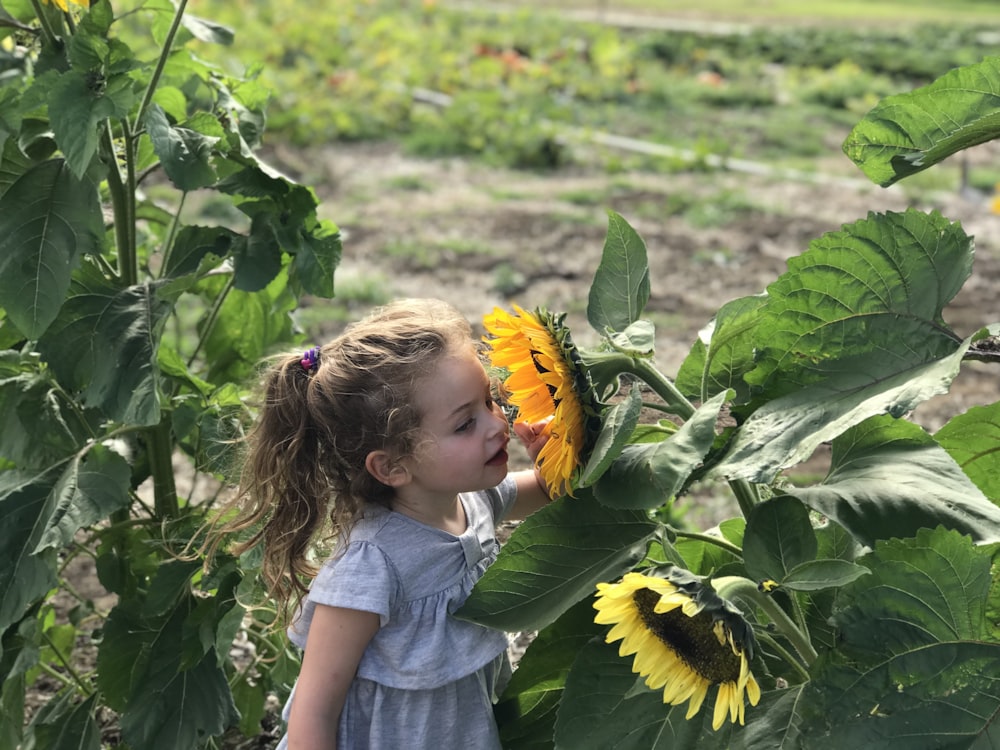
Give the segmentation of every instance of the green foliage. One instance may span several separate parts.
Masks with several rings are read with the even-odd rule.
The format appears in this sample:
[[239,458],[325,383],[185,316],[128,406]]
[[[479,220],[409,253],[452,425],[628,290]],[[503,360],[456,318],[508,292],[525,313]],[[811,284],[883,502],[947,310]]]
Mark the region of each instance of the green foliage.
[[[297,339],[290,315],[302,293],[331,297],[340,244],[336,226],[317,217],[315,193],[279,174],[257,158],[267,96],[252,76],[240,80],[197,58],[190,48],[199,42],[229,44],[232,31],[165,2],[119,7],[99,0],[87,9],[71,5],[68,14],[50,6],[11,2],[3,12],[5,43],[0,91],[0,307],[0,405],[5,427],[0,442],[0,670],[5,675],[0,707],[3,747],[99,747],[102,743],[97,717],[112,708],[125,743],[134,748],[199,748],[235,726],[255,736],[267,692],[285,693],[296,669],[283,648],[267,634],[267,617],[247,616],[242,603],[254,598],[254,563],[218,555],[210,569],[184,551],[200,544],[212,502],[181,500],[175,486],[175,466],[221,480],[230,469],[230,444],[249,417],[242,387],[262,356]],[[99,610],[68,585],[66,567],[82,556],[93,557],[102,586],[117,596],[111,611]],[[180,218],[185,196],[207,190],[230,208],[216,215],[238,219],[217,225],[186,225]],[[23,726],[25,692],[42,670],[62,682],[62,689]],[[229,651],[241,628],[255,644],[255,656],[236,665]],[[67,601],[78,600],[68,623],[55,624],[48,598],[57,592]],[[96,671],[75,670],[77,642],[97,647]]]
[[580,128],[603,130],[698,151],[787,163],[802,155],[812,158],[828,153],[825,136],[843,132],[881,97],[925,83],[959,65],[968,65],[995,51],[992,41],[977,27],[908,26],[901,30],[760,26],[747,33],[706,34],[672,30],[622,29],[571,20],[543,5],[507,11],[441,3],[412,4],[391,0],[340,3],[336,13],[320,13],[304,0],[290,0],[279,8],[247,2],[215,3],[214,14],[240,28],[244,42],[237,50],[219,47],[206,53],[229,60],[236,54],[247,67],[264,63],[261,79],[278,99],[268,128],[300,144],[324,144],[334,140],[397,138],[418,154],[474,156],[495,163],[535,169],[558,167],[572,157],[566,144]]
[[[972,273],[972,242],[960,226],[933,212],[873,214],[815,240],[763,294],[725,303],[672,380],[654,365],[652,326],[641,314],[651,289],[645,247],[639,237],[612,212],[605,249],[591,288],[587,318],[602,340],[577,354],[606,402],[592,455],[583,456],[575,496],[562,497],[518,528],[458,614],[509,629],[544,628],[519,665],[526,677],[509,685],[496,712],[508,747],[639,748],[974,748],[992,746],[1000,731],[998,553],[1000,549],[998,403],[961,412],[932,436],[905,416],[922,401],[947,392],[952,381],[971,359],[997,364],[999,323],[989,321],[980,331],[955,332],[944,319],[945,309]],[[740,719],[712,731],[708,708],[687,717],[687,707],[663,703],[674,687],[651,691],[633,670],[632,653],[604,643],[593,623],[594,581],[610,582],[629,571],[654,572],[665,564],[690,570],[730,601],[757,635],[751,666],[764,694]],[[872,180],[889,183],[969,144],[999,137],[997,105],[987,95],[993,59],[951,73],[911,93],[892,96],[860,122],[847,146],[868,139],[853,155]],[[675,498],[705,482],[728,482],[741,514],[704,533],[670,519]],[[669,626],[635,605],[646,661],[661,659]],[[826,476],[789,472],[825,442],[833,446]],[[927,164],[886,142],[889,131],[919,145]],[[657,397],[639,400],[637,380]],[[709,706],[723,689],[712,686],[704,703]],[[680,627],[669,648],[684,650]]]

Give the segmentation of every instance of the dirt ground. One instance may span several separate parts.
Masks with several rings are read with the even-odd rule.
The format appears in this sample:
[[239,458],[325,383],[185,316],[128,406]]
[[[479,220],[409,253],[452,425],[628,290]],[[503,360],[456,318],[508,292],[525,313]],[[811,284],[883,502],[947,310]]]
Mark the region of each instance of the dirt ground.
[[[1000,216],[990,210],[990,196],[942,192],[915,202],[907,197],[904,184],[888,189],[845,180],[811,183],[727,172],[656,174],[635,171],[609,174],[597,168],[572,167],[553,174],[503,170],[455,159],[425,160],[407,157],[397,147],[380,144],[335,145],[307,159],[279,151],[273,156],[283,168],[316,187],[322,202],[321,213],[339,224],[344,236],[344,257],[337,274],[339,289],[355,288],[371,277],[382,280],[391,296],[439,296],[458,306],[475,324],[496,305],[544,306],[565,313],[577,343],[592,344],[596,336],[586,322],[587,293],[603,249],[609,209],[621,214],[640,233],[647,246],[653,289],[645,314],[657,325],[657,362],[664,373],[673,377],[699,331],[724,302],[740,296],[758,293],[785,271],[787,258],[804,252],[810,241],[875,212],[903,210],[909,206],[941,212],[975,238],[976,256],[972,277],[945,313],[945,320],[963,337],[1000,318]],[[922,406],[916,417],[932,431],[968,406],[1000,400],[1000,383],[995,368],[970,367],[956,380],[951,393]],[[717,220],[696,222],[673,207],[693,204],[695,195],[719,206]],[[1000,149],[989,144],[974,151],[972,159],[996,164]],[[726,212],[734,202],[744,210]]]

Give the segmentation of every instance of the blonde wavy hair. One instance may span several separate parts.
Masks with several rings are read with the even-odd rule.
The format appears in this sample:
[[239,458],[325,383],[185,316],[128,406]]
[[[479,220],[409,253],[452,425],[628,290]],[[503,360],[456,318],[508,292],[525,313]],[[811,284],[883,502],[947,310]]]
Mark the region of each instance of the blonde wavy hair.
[[260,546],[263,554],[262,576],[267,595],[277,605],[278,624],[288,624],[319,568],[310,552],[318,544],[345,536],[370,502],[388,507],[393,499],[393,489],[377,481],[364,467],[367,455],[381,449],[397,459],[412,455],[420,437],[421,416],[415,404],[414,393],[421,378],[428,376],[441,358],[464,347],[476,348],[469,322],[452,306],[439,300],[405,299],[380,307],[319,349],[317,366],[309,371],[302,365],[302,353],[282,355],[264,373],[259,414],[246,439],[244,461],[237,492],[222,512],[211,535],[209,555],[231,535],[251,536],[230,546],[237,555]]

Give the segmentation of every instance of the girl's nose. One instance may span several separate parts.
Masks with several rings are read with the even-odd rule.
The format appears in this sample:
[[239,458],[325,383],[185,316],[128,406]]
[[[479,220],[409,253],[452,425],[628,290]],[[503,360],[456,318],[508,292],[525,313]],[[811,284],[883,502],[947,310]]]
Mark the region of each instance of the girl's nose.
[[498,431],[503,431],[505,432],[509,430],[509,425],[506,416],[498,403],[493,402],[491,408],[491,413],[497,420],[496,427]]

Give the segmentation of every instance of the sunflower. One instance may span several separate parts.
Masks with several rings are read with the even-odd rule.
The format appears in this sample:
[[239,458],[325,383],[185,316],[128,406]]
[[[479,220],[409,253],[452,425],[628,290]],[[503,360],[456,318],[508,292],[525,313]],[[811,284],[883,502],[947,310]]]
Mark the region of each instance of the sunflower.
[[506,369],[509,373],[504,382],[510,403],[517,408],[519,419],[532,423],[548,421],[543,432],[549,437],[535,461],[552,498],[572,492],[572,483],[599,427],[600,406],[587,373],[583,368],[567,328],[562,324],[563,316],[555,316],[540,308],[531,314],[514,304],[515,315],[497,308],[483,319],[489,336],[484,340],[492,347],[489,356],[494,367]]
[[712,729],[721,728],[728,711],[730,721],[744,723],[744,692],[753,706],[760,700],[760,689],[748,666],[757,644],[752,630],[735,607],[689,572],[678,568],[669,568],[659,578],[630,571],[618,584],[598,583],[595,623],[614,625],[606,636],[606,642],[622,641],[618,651],[622,657],[635,653],[632,669],[644,678],[647,686],[654,690],[663,689],[663,702],[676,705],[689,701],[686,719],[692,718],[700,709],[710,686],[718,685]]

